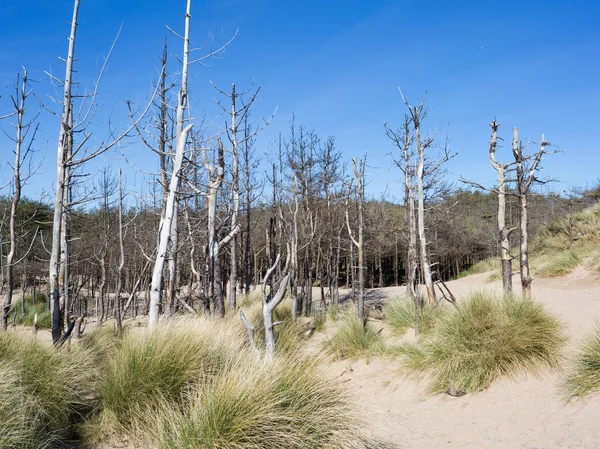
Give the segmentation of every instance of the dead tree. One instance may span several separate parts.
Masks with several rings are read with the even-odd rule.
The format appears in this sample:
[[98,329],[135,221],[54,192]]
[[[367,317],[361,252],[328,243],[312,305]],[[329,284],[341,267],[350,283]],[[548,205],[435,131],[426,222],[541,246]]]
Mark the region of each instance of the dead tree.
[[494,120],[490,125],[492,129],[492,134],[489,149],[489,155],[491,163],[498,175],[497,187],[498,201],[498,212],[497,216],[499,253],[501,262],[502,272],[503,288],[504,294],[508,296],[512,293],[512,257],[510,253],[510,235],[514,228],[508,228],[506,221],[506,198],[507,194],[506,183],[506,171],[509,165],[505,165],[498,162],[496,156],[498,123]]
[[[411,106],[403,95],[401,90],[399,89],[400,94],[409,111],[410,121],[412,125],[414,134],[414,143],[416,147],[416,156],[417,204],[417,231],[419,242],[419,252],[421,271],[427,294],[428,299],[431,305],[435,306],[437,302],[434,286],[425,230],[425,192],[430,185],[435,185],[435,175],[439,172],[439,168],[458,153],[450,153],[446,144],[444,147],[441,156],[436,160],[426,157],[436,138],[432,136],[422,138],[422,123],[426,116],[426,111],[424,108],[425,99],[417,106]],[[428,186],[424,180],[434,178],[434,181],[428,181]]]
[[413,141],[410,128],[411,116],[405,116],[404,122],[401,128],[397,131],[385,126],[387,135],[391,139],[401,152],[401,159],[394,161],[404,176],[404,214],[405,236],[407,243],[407,255],[405,267],[406,275],[406,298],[410,299],[414,303],[415,309],[415,335],[418,336],[419,332],[419,311],[421,300],[416,290],[417,250],[417,223],[415,209],[415,168],[412,161],[414,156],[412,149]]
[[184,115],[188,102],[188,90],[187,85],[189,62],[189,44],[191,9],[191,0],[187,0],[185,23],[185,30],[183,38],[183,56],[180,89],[178,95],[176,114],[175,157],[173,161],[164,215],[161,219],[155,264],[153,269],[151,285],[151,294],[148,326],[153,327],[158,323],[161,300],[163,273],[164,264],[170,245],[173,251],[172,241],[174,232],[176,232],[178,209],[177,204],[177,197],[179,189],[185,151],[187,143],[188,134],[193,126],[191,123],[184,126]]
[[365,327],[364,300],[364,258],[363,235],[364,229],[363,216],[364,194],[364,181],[365,159],[357,161],[355,157],[353,160],[353,167],[354,175],[357,181],[357,185],[358,221],[358,240],[354,239],[354,234],[350,225],[348,206],[346,209],[346,222],[349,235],[353,245],[357,248],[358,258],[357,271],[358,269],[358,295],[357,302],[359,322]]
[[118,210],[118,220],[119,236],[118,234],[120,254],[117,269],[117,283],[116,287],[114,311],[118,333],[122,333],[122,318],[123,320],[122,309],[121,294],[123,282],[123,271],[125,263],[124,237],[123,224],[123,200],[122,177],[122,173],[119,169],[119,187]]
[[[16,94],[11,97],[16,117],[16,134],[13,140],[15,144],[13,174],[13,191],[9,221],[9,250],[5,260],[6,278],[6,287],[5,298],[2,313],[2,330],[6,331],[10,312],[14,285],[14,267],[21,261],[15,259],[17,246],[17,210],[21,197],[23,183],[32,176],[32,172],[24,176],[21,169],[29,157],[38,127],[33,128],[33,132],[27,148],[24,144],[32,127],[32,122],[25,123],[26,101],[31,92],[28,86],[27,70],[24,69],[22,83],[17,76]],[[22,306],[26,306],[23,297]],[[21,260],[28,255],[24,254]]]
[[523,154],[523,145],[518,139],[518,132],[517,128],[513,128],[512,150],[515,161],[517,180],[517,195],[519,200],[520,216],[519,224],[520,234],[520,274],[523,298],[531,298],[531,286],[532,280],[530,272],[529,263],[528,232],[528,197],[532,183],[546,183],[535,176],[544,155],[547,154],[547,147],[551,144],[545,140],[544,135],[542,137],[539,150],[535,153],[528,156]]
[[[280,254],[277,255],[275,261],[268,270],[261,282],[262,309],[265,337],[265,362],[272,362],[276,349],[275,326],[283,323],[273,321],[273,315],[276,308],[284,299],[290,276],[288,273],[290,258],[289,245],[286,265],[282,273],[282,278],[276,288],[277,283],[272,279],[278,268],[280,261]],[[241,309],[240,316],[245,327],[246,327],[250,344],[253,350],[256,354],[260,355],[260,351],[256,346],[254,339],[254,334],[255,328],[249,321]],[[277,289],[275,295],[270,289]]]

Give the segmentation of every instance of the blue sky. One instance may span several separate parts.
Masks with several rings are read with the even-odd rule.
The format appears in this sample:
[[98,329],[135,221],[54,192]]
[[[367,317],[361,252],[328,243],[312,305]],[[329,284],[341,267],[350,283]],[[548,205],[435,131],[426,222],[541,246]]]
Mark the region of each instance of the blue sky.
[[[500,134],[509,140],[512,126],[518,126],[521,136],[538,142],[542,133],[565,152],[547,157],[544,173],[562,181],[551,188],[558,191],[597,182],[600,162],[596,132],[600,127],[600,56],[600,4],[592,1],[390,1],[339,1],[212,0],[192,3],[192,41],[201,46],[210,31],[216,45],[225,41],[239,28],[239,34],[224,56],[210,67],[195,66],[191,70],[192,106],[199,116],[200,110],[217,126],[226,120],[215,106],[209,80],[226,89],[234,82],[241,88],[254,82],[262,88],[255,115],[267,116],[278,106],[277,116],[256,142],[260,153],[268,150],[269,142],[288,130],[292,112],[298,122],[326,137],[333,134],[346,159],[368,153],[368,190],[372,196],[387,188],[391,196],[400,197],[399,175],[387,154],[394,149],[384,133],[383,123],[400,124],[405,111],[396,87],[400,86],[410,101],[419,102],[426,90],[429,112],[427,129],[449,139],[452,149],[461,152],[448,166],[450,179],[462,176],[490,185],[495,177],[487,159],[488,123],[495,117],[501,125]],[[129,98],[141,104],[149,97],[165,35],[173,56],[180,54],[180,43],[168,33],[167,25],[181,32],[186,0],[82,0],[77,43],[77,75],[82,87],[90,85],[121,23],[123,28],[103,83],[95,125],[97,141],[108,128],[108,115],[114,126],[126,119],[121,100]],[[71,0],[0,0],[0,94],[0,115],[9,110],[8,95],[21,66],[26,66],[39,97],[56,92],[43,72],[47,70],[59,75],[65,70],[57,57],[65,55],[72,7]],[[42,113],[39,145],[47,150],[43,167],[26,192],[33,197],[42,189],[52,190],[58,120]],[[145,169],[151,169],[154,157],[139,145],[129,144],[125,150],[132,161]],[[100,165],[126,166],[118,154],[112,152],[87,167],[93,174]],[[1,180],[9,175],[6,165],[12,146],[0,139]],[[129,186],[140,186],[144,177],[127,168]],[[500,159],[508,160],[509,148],[500,149]],[[9,122],[0,125],[10,132]],[[29,110],[39,109],[33,101]]]

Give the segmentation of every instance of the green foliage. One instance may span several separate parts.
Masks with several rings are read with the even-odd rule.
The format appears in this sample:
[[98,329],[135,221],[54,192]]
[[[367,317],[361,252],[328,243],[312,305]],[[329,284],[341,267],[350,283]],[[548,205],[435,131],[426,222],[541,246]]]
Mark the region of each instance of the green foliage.
[[457,310],[449,313],[438,322],[431,336],[414,345],[405,347],[406,356],[403,362],[406,369],[418,377],[427,376],[429,393],[440,393],[451,387],[458,391],[475,392],[483,390],[498,378],[505,377],[513,378],[519,375],[535,374],[557,366],[561,358],[561,352],[565,339],[562,326],[558,319],[548,313],[541,304],[530,300],[511,298],[502,300],[481,292],[473,294],[458,306]]
[[356,359],[382,353],[384,348],[381,336],[372,327],[368,322],[364,328],[358,318],[354,316],[347,316],[341,322],[339,327],[331,339],[327,342],[326,347],[328,353],[339,359]]
[[589,335],[580,343],[576,354],[569,362],[566,376],[562,386],[563,390],[567,397],[571,398],[576,397],[583,397],[591,393],[600,391],[600,324],[596,324]]
[[0,338],[0,447],[15,448],[45,448],[58,446],[59,442],[73,437],[74,424],[81,419],[81,415],[93,405],[94,397],[93,393],[98,381],[99,373],[89,362],[89,352],[80,348],[58,349],[32,338],[21,337],[4,332]]
[[[415,327],[415,307],[414,302],[410,300],[397,298],[390,301],[385,304],[384,309],[385,321],[389,323],[398,333],[403,334],[409,329]],[[433,308],[428,302],[423,302],[419,308],[419,313],[418,317],[419,323],[419,332],[422,334],[429,334],[432,330],[435,324],[448,310],[443,304]]]
[[575,268],[581,264],[582,260],[576,252],[571,250],[569,250],[562,252],[553,254],[547,263],[543,265],[541,269],[537,270],[536,274],[541,277],[557,277],[566,275],[573,271]]

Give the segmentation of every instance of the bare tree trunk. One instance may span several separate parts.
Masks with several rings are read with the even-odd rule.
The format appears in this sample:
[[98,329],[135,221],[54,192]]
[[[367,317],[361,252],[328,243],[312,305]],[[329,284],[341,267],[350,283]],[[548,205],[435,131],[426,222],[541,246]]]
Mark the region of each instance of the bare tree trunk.
[[415,130],[415,137],[417,148],[418,157],[417,172],[417,184],[418,206],[417,219],[419,243],[420,243],[420,255],[421,269],[429,301],[432,306],[436,306],[436,296],[432,280],[431,269],[428,258],[427,245],[427,241],[425,233],[424,193],[423,183],[425,158],[424,153],[424,146],[421,141],[420,130],[420,112],[415,112],[413,115],[413,122]]
[[363,214],[364,192],[364,178],[365,160],[361,160],[358,164],[355,157],[353,163],[354,174],[357,181],[358,207],[358,240],[355,239],[350,226],[348,208],[346,208],[346,219],[348,231],[351,241],[357,249],[358,255],[358,294],[357,303],[359,320],[364,327],[366,324],[364,310],[364,262],[363,239]]
[[[238,125],[237,121],[236,98],[235,84],[232,84],[231,99],[232,99],[231,120],[232,164],[232,206],[231,227],[236,229],[238,225],[237,221],[240,203],[239,186],[238,152],[237,143],[237,131]],[[237,232],[232,239],[230,247],[230,277],[229,308],[235,311],[237,303],[236,297],[237,293],[238,276],[237,251]]]
[[66,152],[72,137],[72,130],[70,126],[70,119],[72,99],[72,79],[77,22],[80,0],[74,0],[73,14],[69,39],[69,47],[66,62],[66,69],[63,94],[63,107],[57,152],[57,178],[52,237],[52,246],[49,267],[49,290],[51,298],[52,332],[53,343],[57,343],[61,336],[61,326],[60,289],[59,280],[61,268],[60,262],[61,246],[61,234],[63,210],[63,202],[65,195],[65,182]]
[[498,213],[497,217],[498,229],[498,241],[502,271],[503,289],[505,296],[509,296],[512,292],[512,259],[510,253],[510,234],[511,230],[506,227],[506,195],[505,174],[506,166],[501,164],[496,160],[495,153],[497,145],[497,137],[498,123],[494,120],[490,125],[492,129],[492,134],[489,151],[491,163],[498,175]]
[[275,262],[269,269],[262,282],[261,289],[263,304],[263,318],[265,334],[265,344],[266,348],[265,357],[265,361],[271,362],[274,356],[276,343],[274,330],[273,313],[275,309],[281,302],[285,295],[289,279],[289,274],[285,274],[279,285],[276,293],[270,292],[266,293],[267,282],[274,274],[279,264],[280,256],[277,255]]
[[[9,220],[10,246],[9,251],[6,257],[6,290],[4,303],[2,313],[2,330],[7,331],[8,317],[10,311],[14,286],[13,272],[17,242],[16,230],[17,208],[21,198],[22,185],[21,172],[21,165],[24,161],[22,158],[22,146],[24,138],[25,125],[23,121],[25,112],[25,102],[29,93],[27,90],[27,71],[24,69],[22,84],[20,93],[17,78],[17,97],[13,98],[13,103],[16,109],[17,118],[15,144],[15,155],[13,185],[14,191],[11,203],[10,222]],[[3,244],[0,237],[0,245]],[[0,252],[0,259],[3,257]],[[24,300],[22,303],[24,308]]]
[[191,9],[191,0],[187,0],[185,20],[184,46],[182,66],[182,75],[176,114],[176,152],[173,164],[166,205],[164,219],[161,219],[156,259],[153,271],[151,285],[149,318],[148,327],[154,327],[158,323],[159,315],[159,309],[161,301],[163,269],[165,260],[171,237],[176,230],[173,226],[174,217],[177,213],[177,193],[179,189],[181,172],[188,134],[193,125],[189,123],[184,129],[184,113],[187,106],[188,96],[187,86],[189,51],[189,40]]
[[300,312],[301,305],[299,304],[298,291],[299,272],[298,263],[298,222],[297,218],[299,209],[298,194],[298,180],[295,175],[292,187],[292,201],[290,205],[290,209],[292,216],[292,227],[290,247],[291,254],[290,269],[290,277],[292,304],[292,316],[294,320],[296,320]]
[[122,332],[122,319],[121,296],[123,272],[125,262],[124,241],[123,224],[122,220],[123,214],[123,201],[122,178],[122,173],[119,169],[119,191],[118,214],[119,241],[120,257],[117,269],[117,282],[115,294],[115,316],[118,334]]

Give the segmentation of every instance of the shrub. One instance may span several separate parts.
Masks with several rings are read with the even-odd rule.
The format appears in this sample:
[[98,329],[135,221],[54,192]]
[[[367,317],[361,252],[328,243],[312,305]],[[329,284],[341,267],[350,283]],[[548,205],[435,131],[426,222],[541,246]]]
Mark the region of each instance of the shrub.
[[580,343],[577,353],[569,362],[566,376],[563,385],[563,391],[569,398],[578,397],[583,397],[589,394],[600,390],[600,324],[596,324],[589,335]]
[[[384,307],[385,321],[389,323],[398,333],[403,334],[409,329],[415,327],[415,306],[413,301],[405,299],[395,299],[388,302]],[[432,307],[427,301],[420,306],[418,318],[419,322],[419,332],[422,334],[427,334],[431,332],[435,323],[449,310],[441,304],[436,307]]]
[[519,375],[540,373],[559,364],[565,339],[562,326],[558,319],[548,313],[541,304],[530,300],[512,298],[501,300],[482,292],[473,294],[454,311],[441,319],[430,338],[424,340],[419,344],[405,347],[404,365],[409,372],[419,377],[425,375],[428,379],[427,391],[431,393],[445,392],[448,388],[464,392],[475,392],[483,390],[500,377],[514,378]]
[[542,277],[554,277],[563,276],[573,271],[582,261],[578,254],[571,250],[569,250],[553,255],[550,259],[536,274]]
[[383,349],[383,344],[379,333],[375,331],[368,322],[364,328],[358,318],[354,316],[348,316],[342,320],[340,326],[331,339],[326,344],[327,352],[337,358],[344,359],[348,358],[355,359],[376,354],[382,353]]
[[357,432],[357,422],[348,404],[348,400],[338,384],[332,382],[319,373],[314,363],[295,359],[278,358],[273,364],[260,364],[241,359],[227,375],[214,378],[191,393],[189,407],[182,413],[175,414],[163,438],[164,446],[173,449],[198,449],[209,448],[232,449],[244,448],[251,449],[366,448],[364,440]]

